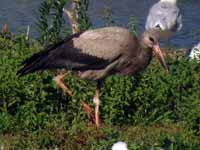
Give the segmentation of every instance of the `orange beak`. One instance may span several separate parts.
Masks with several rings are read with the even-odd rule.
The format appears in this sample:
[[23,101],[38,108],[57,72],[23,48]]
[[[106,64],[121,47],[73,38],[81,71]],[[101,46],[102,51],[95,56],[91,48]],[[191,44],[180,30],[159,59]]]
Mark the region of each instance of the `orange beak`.
[[160,48],[159,44],[155,44],[152,49],[153,49],[153,51],[157,57],[160,62],[167,72],[169,71],[168,65],[167,65],[162,52]]

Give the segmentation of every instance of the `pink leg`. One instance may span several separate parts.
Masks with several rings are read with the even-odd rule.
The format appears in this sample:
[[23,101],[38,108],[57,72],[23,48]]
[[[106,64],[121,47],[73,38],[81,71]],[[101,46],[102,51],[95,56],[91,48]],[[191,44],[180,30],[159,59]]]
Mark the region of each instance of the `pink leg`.
[[69,74],[67,73],[63,74],[61,74],[57,75],[54,79],[56,83],[60,86],[62,90],[70,96],[73,96],[72,92],[63,82],[63,78],[67,75]]
[[99,108],[100,102],[99,95],[100,91],[98,87],[96,89],[95,97],[94,95],[93,101],[95,105],[95,121],[96,127],[98,130],[100,125],[99,112]]
[[95,117],[93,112],[95,111],[85,102],[81,99],[80,101],[82,105],[83,106],[85,111],[86,111],[88,117],[91,121],[91,122],[95,124]]
[[[84,108],[90,120],[94,123],[95,123],[97,129],[98,129],[100,125],[99,112],[99,107],[100,103],[99,96],[100,89],[99,91],[99,86],[97,85],[95,96],[94,95],[93,101],[95,105],[95,117],[93,114],[93,109],[86,103],[82,100],[80,101]],[[67,75],[69,74],[67,73],[63,74],[61,74],[57,75],[54,79],[56,83],[60,86],[62,90],[68,94],[69,96],[73,96],[72,92],[71,91],[63,82],[63,78]]]

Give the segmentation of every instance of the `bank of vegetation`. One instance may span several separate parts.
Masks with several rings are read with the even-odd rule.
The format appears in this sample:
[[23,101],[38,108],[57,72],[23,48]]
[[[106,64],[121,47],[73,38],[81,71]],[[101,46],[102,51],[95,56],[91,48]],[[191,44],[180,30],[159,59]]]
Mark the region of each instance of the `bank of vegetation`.
[[[126,142],[131,150],[196,150],[200,149],[200,64],[194,60],[189,60],[185,57],[176,55],[167,57],[167,61],[170,67],[170,73],[167,74],[157,61],[153,60],[150,66],[145,70],[134,77],[124,77],[116,75],[106,79],[102,87],[100,112],[101,112],[102,127],[97,131],[87,117],[80,103],[81,97],[92,106],[92,100],[95,89],[94,83],[90,81],[84,81],[75,76],[69,75],[64,79],[74,93],[73,97],[67,96],[52,80],[56,73],[55,71],[46,71],[42,73],[35,73],[20,78],[15,74],[25,59],[34,53],[40,51],[48,44],[59,41],[62,37],[62,8],[66,2],[65,0],[54,1],[50,0],[46,0],[41,5],[39,9],[37,26],[41,31],[41,35],[39,39],[26,38],[26,34],[9,35],[10,33],[1,34],[0,41],[0,149],[33,149],[86,150],[106,150],[111,149],[112,144],[117,141],[121,140]],[[79,21],[83,28],[95,28],[90,22],[86,12],[88,8],[88,1],[84,0],[81,8]],[[131,18],[130,29],[135,33],[135,19]],[[50,11],[53,16],[51,29],[49,27],[48,20]],[[110,19],[110,13],[105,14]],[[70,33],[69,28],[65,35]]]

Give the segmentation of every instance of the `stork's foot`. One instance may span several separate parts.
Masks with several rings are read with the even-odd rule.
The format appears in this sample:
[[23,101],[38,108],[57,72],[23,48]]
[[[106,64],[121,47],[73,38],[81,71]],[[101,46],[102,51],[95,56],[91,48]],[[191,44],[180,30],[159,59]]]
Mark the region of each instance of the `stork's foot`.
[[95,124],[95,120],[94,111],[87,103],[82,100],[80,100],[81,104],[83,105],[84,109],[86,112],[88,117],[92,122],[93,123]]
[[83,106],[85,111],[86,111],[88,117],[91,121],[94,125],[95,124],[97,131],[99,129],[100,125],[99,113],[96,113],[96,106],[95,109],[95,113],[94,111],[87,103],[82,100],[80,101]]

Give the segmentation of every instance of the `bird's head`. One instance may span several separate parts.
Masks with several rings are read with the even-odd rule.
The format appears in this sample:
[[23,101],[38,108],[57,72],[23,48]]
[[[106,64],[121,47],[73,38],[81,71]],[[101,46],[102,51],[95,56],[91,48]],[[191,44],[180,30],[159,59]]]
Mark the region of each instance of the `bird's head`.
[[167,2],[171,3],[176,4],[177,0],[160,0],[160,2]]
[[148,30],[143,33],[141,37],[141,47],[146,50],[151,50],[157,57],[160,62],[166,70],[166,71],[170,70],[168,68],[168,65],[167,65],[162,52],[160,48],[159,40],[160,36],[158,31],[155,29],[150,29],[152,30]]
[[124,142],[120,141],[118,142],[114,144],[113,143],[112,150],[128,150],[127,144]]

